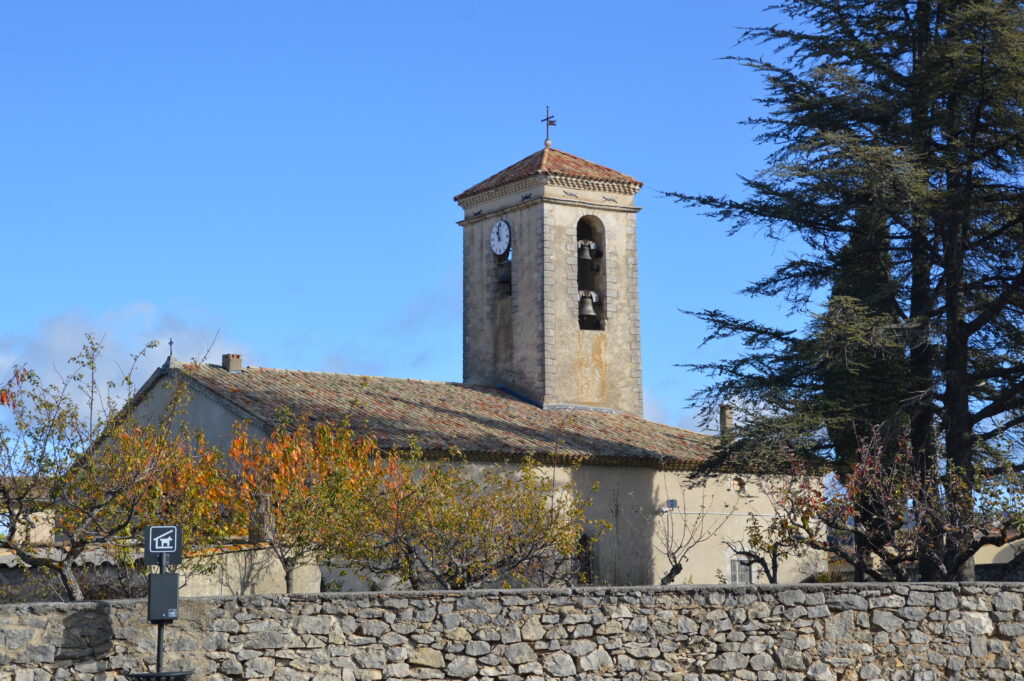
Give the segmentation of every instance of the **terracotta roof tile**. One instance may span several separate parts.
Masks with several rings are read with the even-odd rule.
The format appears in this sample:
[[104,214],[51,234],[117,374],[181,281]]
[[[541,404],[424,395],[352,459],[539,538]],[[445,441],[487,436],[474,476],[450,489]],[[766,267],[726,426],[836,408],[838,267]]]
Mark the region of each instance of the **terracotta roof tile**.
[[588,179],[636,186],[641,187],[642,183],[632,177],[606,167],[553,148],[546,147],[493,175],[454,197],[456,201],[505,184],[534,175],[552,175]]
[[505,459],[531,454],[550,460],[585,458],[594,463],[690,468],[707,458],[715,438],[632,416],[593,410],[544,410],[496,388],[450,383],[339,374],[256,368],[230,373],[215,365],[180,365],[179,370],[222,398],[237,405],[271,428],[282,409],[318,420],[347,421],[357,432],[373,433],[384,447],[406,447],[413,436],[426,451],[445,451],[454,446],[470,457]]

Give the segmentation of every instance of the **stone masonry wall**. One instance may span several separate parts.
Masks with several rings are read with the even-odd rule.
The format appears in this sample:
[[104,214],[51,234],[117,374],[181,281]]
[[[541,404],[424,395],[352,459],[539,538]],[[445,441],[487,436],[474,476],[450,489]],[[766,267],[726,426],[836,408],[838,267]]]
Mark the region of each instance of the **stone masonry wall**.
[[[193,680],[268,679],[274,681],[408,679],[586,680],[615,679],[654,681],[844,679],[855,680],[1024,679],[1024,660],[1019,651],[1024,639],[1024,583],[977,583],[957,585],[825,585],[801,586],[597,588],[426,593],[330,594],[183,599],[181,620],[166,628],[165,669],[194,669]],[[0,607],[0,681],[116,681],[126,672],[152,671],[155,655],[155,628],[146,622],[144,601],[111,601],[74,604],[26,604]]]

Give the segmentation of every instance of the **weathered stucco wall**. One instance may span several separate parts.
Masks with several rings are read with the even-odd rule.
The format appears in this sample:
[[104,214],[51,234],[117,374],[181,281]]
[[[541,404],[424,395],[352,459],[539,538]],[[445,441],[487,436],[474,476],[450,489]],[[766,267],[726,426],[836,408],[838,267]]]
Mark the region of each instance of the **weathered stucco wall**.
[[[619,585],[656,585],[672,566],[665,553],[667,545],[683,545],[692,534],[709,533],[708,538],[690,550],[675,584],[715,584],[730,575],[730,561],[736,556],[727,544],[743,541],[751,515],[766,524],[775,512],[771,498],[765,491],[765,486],[778,485],[782,479],[758,478],[751,476],[724,475],[696,478],[685,472],[662,471],[640,467],[581,466],[573,471],[556,470],[557,481],[571,475],[577,489],[592,496],[588,517],[609,522],[613,529],[602,536],[595,547],[595,573],[600,584]],[[805,555],[785,560],[780,571],[780,582],[799,582],[825,570],[828,564],[820,554],[808,551]],[[754,582],[767,582],[766,577],[754,568]],[[744,483],[742,489],[737,488],[736,481]]]
[[[602,193],[581,189],[573,190],[580,200],[565,201],[565,188],[545,185],[544,221],[545,225],[545,403],[606,407],[639,416],[643,415],[640,343],[636,217],[632,194],[614,194],[615,205],[604,202]],[[604,329],[599,331],[580,330],[578,321],[579,303],[578,294],[577,223],[583,218],[599,223],[603,237],[600,244],[604,254],[595,262],[602,272],[594,275],[606,282],[604,305]]]
[[[491,679],[535,681],[546,678],[706,681],[730,679],[772,680],[856,680],[1021,679],[1024,659],[1017,654],[1024,639],[1024,583],[955,585],[825,585],[800,587],[729,587],[605,588],[427,593],[391,593],[189,599],[182,602],[182,619],[167,629],[165,669],[195,670],[195,679],[270,679],[274,681],[406,679]],[[139,600],[71,604],[32,604],[0,607],[0,681],[113,680],[125,673],[151,670],[155,658],[154,628],[145,622],[145,604]]]
[[[506,195],[482,207],[467,210],[463,233],[463,381],[470,384],[504,385],[536,401],[544,401],[542,304],[543,290],[543,216],[538,201],[522,202],[519,196]],[[501,266],[489,246],[490,230],[499,217],[510,223],[512,256],[509,265]],[[511,287],[498,281],[501,267],[510,267]]]

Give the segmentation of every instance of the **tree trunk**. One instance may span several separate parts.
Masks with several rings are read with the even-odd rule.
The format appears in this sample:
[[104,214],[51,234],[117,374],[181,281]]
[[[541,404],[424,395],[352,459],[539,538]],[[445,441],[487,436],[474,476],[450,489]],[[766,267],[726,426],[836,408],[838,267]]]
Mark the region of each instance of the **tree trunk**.
[[80,584],[71,565],[71,561],[69,560],[62,563],[58,573],[60,581],[69,599],[73,601],[84,601],[84,596]]
[[[931,225],[926,215],[918,214],[912,218],[910,241],[910,270],[909,318],[913,328],[909,337],[909,397],[910,443],[913,465],[923,489],[937,500],[936,477],[936,446],[933,416],[936,390],[934,372],[936,353],[931,337],[935,303],[931,278],[932,261],[929,234]],[[913,58],[910,82],[911,116],[910,147],[926,151],[933,145],[926,90],[932,86],[923,68],[925,57],[933,42],[931,2],[919,2],[914,9],[913,23],[914,29]],[[934,519],[920,521],[931,524],[931,529],[920,533],[918,539],[918,558],[919,580],[936,581],[941,569],[930,556],[938,554],[928,538],[939,536]]]
[[285,573],[286,591],[289,594],[294,593],[294,574],[297,566],[289,561],[283,565]]
[[[967,179],[960,173],[950,175],[947,185],[956,208],[950,208],[948,221],[943,230],[943,252],[945,319],[945,349],[942,368],[945,387],[943,400],[946,419],[945,445],[947,462],[946,476],[962,476],[966,486],[947,485],[948,526],[955,528],[968,527],[973,508],[973,456],[974,436],[971,422],[970,399],[969,353],[964,294],[965,280],[964,246],[966,226],[969,222],[968,216],[961,215],[961,206],[970,205],[970,192]],[[961,529],[946,532],[943,556],[944,580],[955,579],[967,543]]]
[[[933,316],[934,301],[931,279],[931,263],[926,218],[915,218],[915,223],[910,242],[911,254],[910,323],[916,325],[910,336],[909,360],[910,382],[910,443],[913,465],[922,489],[934,501],[916,500],[921,506],[938,500],[934,423],[933,418],[935,389],[933,371],[935,364],[935,347],[931,340],[929,318]],[[919,522],[928,524],[930,528],[919,533],[919,578],[923,581],[937,581],[942,570],[930,556],[941,554],[931,544],[941,533],[935,525],[936,519],[932,516]]]
[[682,567],[679,563],[675,563],[667,573],[661,578],[660,583],[662,585],[666,585],[671,584],[682,571]]

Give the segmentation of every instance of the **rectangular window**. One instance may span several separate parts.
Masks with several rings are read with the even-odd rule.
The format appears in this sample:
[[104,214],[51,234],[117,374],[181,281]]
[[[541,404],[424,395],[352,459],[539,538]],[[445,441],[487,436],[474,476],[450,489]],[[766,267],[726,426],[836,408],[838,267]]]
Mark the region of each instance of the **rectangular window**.
[[738,557],[735,557],[730,560],[730,577],[729,582],[732,584],[748,584],[752,583],[752,566],[743,559]]

